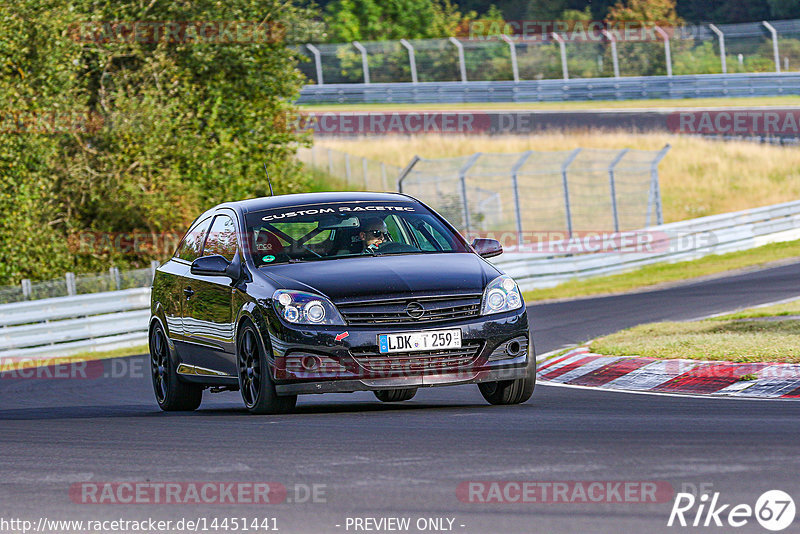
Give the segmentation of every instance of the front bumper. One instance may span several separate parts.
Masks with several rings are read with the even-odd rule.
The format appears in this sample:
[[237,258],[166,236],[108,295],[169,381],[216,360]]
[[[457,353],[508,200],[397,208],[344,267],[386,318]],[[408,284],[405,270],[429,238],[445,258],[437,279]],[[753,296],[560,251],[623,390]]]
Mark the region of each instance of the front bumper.
[[[526,310],[522,309],[509,313],[476,317],[443,323],[396,326],[305,327],[278,323],[270,335],[272,354],[270,366],[277,393],[282,395],[427,387],[519,379],[528,376],[535,357],[529,335]],[[379,354],[377,338],[379,334],[460,328],[462,335],[462,349],[439,351]]]

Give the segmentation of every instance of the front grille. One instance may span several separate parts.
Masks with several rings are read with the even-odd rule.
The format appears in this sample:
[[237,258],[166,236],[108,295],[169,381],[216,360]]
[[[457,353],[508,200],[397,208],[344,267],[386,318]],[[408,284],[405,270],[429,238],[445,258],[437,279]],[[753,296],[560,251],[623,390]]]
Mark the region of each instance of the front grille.
[[[382,324],[386,325],[409,324],[426,324],[474,317],[479,315],[482,294],[424,297],[337,304],[338,308],[349,325],[369,325]],[[406,311],[409,306],[418,310],[420,306],[424,311],[420,317],[415,317]]]
[[460,369],[473,363],[477,358],[482,346],[480,342],[464,343],[460,349],[446,349],[435,351],[416,351],[400,353],[384,354],[373,351],[352,351],[353,358],[361,367],[370,372],[385,372],[392,371],[417,372],[444,371]]

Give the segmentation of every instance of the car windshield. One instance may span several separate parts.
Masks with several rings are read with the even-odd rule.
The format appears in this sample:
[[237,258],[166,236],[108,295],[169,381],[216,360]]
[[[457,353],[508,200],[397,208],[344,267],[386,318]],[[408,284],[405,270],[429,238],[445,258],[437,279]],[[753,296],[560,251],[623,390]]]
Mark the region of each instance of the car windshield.
[[418,203],[406,202],[345,202],[341,203],[295,206],[254,212],[247,215],[247,235],[252,256],[257,266],[298,261],[315,261],[357,256],[377,256],[395,254],[414,254],[468,252],[468,247],[462,237],[451,230],[428,210]]

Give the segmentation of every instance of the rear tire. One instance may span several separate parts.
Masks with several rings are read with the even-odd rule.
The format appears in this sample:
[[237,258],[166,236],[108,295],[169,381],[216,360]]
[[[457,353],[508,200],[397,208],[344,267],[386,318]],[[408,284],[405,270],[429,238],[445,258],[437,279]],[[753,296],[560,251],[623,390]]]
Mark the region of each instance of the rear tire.
[[284,414],[292,412],[296,404],[297,395],[281,396],[277,395],[265,356],[266,352],[263,347],[258,333],[252,323],[245,322],[239,334],[237,345],[237,366],[240,391],[246,408],[253,414]]
[[530,399],[534,390],[536,382],[536,360],[533,350],[529,354],[530,359],[527,370],[527,376],[521,379],[491,382],[478,383],[479,390],[486,401],[493,405],[510,405],[523,403]]
[[166,336],[160,324],[156,323],[152,328],[149,338],[149,342],[151,369],[151,374],[154,391],[158,405],[164,411],[193,411],[201,405],[203,388],[202,386],[181,381],[177,373],[177,364],[169,349]]
[[417,388],[409,388],[405,389],[395,389],[374,391],[376,398],[382,402],[397,402],[410,400],[414,397],[417,391]]

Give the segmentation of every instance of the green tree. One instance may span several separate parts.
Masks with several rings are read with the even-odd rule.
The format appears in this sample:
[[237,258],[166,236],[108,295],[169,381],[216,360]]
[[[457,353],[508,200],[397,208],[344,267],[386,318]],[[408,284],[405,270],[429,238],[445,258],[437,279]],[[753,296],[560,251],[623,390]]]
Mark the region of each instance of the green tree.
[[206,0],[189,3],[142,3],[133,0],[99,3],[89,0],[23,0],[0,7],[0,103],[7,116],[37,117],[56,112],[97,116],[97,124],[82,128],[48,129],[5,126],[0,144],[0,238],[0,283],[16,282],[23,277],[39,279],[61,274],[65,270],[100,270],[112,265],[145,266],[154,253],[131,254],[109,248],[90,254],[73,254],[66,243],[78,232],[180,232],[198,213],[218,202],[269,194],[261,163],[268,162],[275,187],[280,192],[302,191],[307,183],[293,159],[293,147],[305,140],[293,128],[296,111],[292,103],[304,81],[294,66],[297,58],[277,30],[268,40],[244,37],[221,43],[199,39],[126,39],[112,33],[105,39],[76,38],[76,31],[92,21],[256,21],[277,29],[303,25],[309,14],[279,0],[231,0],[225,3]]

